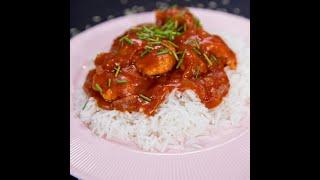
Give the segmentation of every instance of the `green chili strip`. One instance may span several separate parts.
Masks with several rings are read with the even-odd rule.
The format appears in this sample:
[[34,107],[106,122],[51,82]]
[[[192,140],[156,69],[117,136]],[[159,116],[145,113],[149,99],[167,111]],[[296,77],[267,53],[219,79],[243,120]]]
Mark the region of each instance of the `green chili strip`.
[[195,79],[199,79],[198,78],[200,71],[200,66],[197,66],[195,74]]

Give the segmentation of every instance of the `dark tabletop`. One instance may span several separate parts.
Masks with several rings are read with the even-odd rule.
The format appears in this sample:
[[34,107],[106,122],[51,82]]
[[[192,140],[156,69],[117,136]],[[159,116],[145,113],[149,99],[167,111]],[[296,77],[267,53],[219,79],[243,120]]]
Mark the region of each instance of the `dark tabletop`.
[[129,14],[134,13],[153,10],[157,8],[162,8],[174,5],[184,6],[205,8],[223,11],[243,16],[250,19],[250,0],[179,0],[181,1],[173,0],[163,0],[159,1],[151,0],[70,0],[70,38],[78,33],[95,25],[104,21],[117,17]]
[[[245,17],[250,19],[250,0],[178,0],[157,0],[159,1],[151,0],[70,0],[70,38],[75,35],[85,30],[102,22],[116,17],[123,16],[128,14],[137,13],[145,11],[151,11],[157,8],[163,8],[174,5],[194,7],[204,8],[217,10],[235,14]],[[70,177],[72,179],[76,179],[71,176]]]

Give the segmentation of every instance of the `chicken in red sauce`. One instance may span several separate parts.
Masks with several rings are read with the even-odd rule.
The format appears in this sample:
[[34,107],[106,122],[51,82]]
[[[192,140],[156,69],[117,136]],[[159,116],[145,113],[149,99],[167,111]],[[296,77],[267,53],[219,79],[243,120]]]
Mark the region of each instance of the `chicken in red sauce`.
[[122,111],[142,111],[148,115],[153,115],[169,93],[175,89],[182,91],[189,90],[193,90],[198,96],[207,108],[213,108],[217,106],[227,94],[230,86],[228,78],[224,69],[227,65],[232,70],[236,69],[237,63],[235,54],[219,36],[208,33],[202,27],[198,19],[185,8],[171,8],[164,10],[158,10],[156,13],[156,24],[144,24],[131,28],[115,40],[111,48],[110,52],[103,52],[97,55],[94,61],[96,67],[88,73],[87,78],[83,87],[87,95],[96,99],[99,106],[104,109],[110,110],[114,109]]

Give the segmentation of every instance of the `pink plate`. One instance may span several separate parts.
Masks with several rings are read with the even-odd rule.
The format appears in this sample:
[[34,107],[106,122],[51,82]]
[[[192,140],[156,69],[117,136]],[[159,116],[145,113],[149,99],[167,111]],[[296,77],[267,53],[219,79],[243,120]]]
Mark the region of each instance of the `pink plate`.
[[[159,179],[164,180],[179,179],[202,180],[206,179],[215,180],[250,180],[250,133],[249,116],[244,120],[245,128],[241,128],[215,142],[209,146],[200,150],[191,152],[170,154],[168,153],[148,153],[137,150],[115,143],[107,141],[92,134],[88,128],[84,126],[74,114],[72,98],[76,89],[81,87],[81,81],[85,76],[89,69],[84,66],[99,52],[109,50],[111,44],[115,38],[123,33],[129,28],[138,24],[148,22],[154,22],[154,12],[148,12],[118,18],[102,23],[72,38],[70,42],[70,148],[70,173],[75,176],[81,179],[105,179],[144,180]],[[244,18],[226,13],[209,10],[194,8],[189,8],[201,21],[206,31],[215,33],[224,32],[243,39],[247,45],[250,45],[250,21]]]

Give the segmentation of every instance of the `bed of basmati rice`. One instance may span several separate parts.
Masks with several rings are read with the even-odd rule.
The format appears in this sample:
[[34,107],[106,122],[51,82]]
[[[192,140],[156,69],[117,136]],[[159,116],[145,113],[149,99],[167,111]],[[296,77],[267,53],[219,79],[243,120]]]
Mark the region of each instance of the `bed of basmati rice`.
[[220,105],[213,109],[207,109],[193,91],[189,90],[182,93],[178,91],[174,91],[168,95],[167,99],[160,107],[155,115],[151,117],[147,117],[143,113],[139,112],[130,113],[113,110],[103,110],[99,108],[93,98],[89,98],[86,106],[83,111],[81,106],[86,102],[87,98],[81,87],[75,98],[75,105],[77,114],[84,123],[97,135],[113,141],[126,142],[130,142],[135,144],[144,151],[154,151],[163,152],[169,149],[183,149],[186,145],[198,148],[202,148],[193,140],[202,136],[210,136],[216,129],[228,127],[236,126],[243,115],[249,111],[250,97],[250,48],[241,40],[226,34],[222,34],[223,38],[236,54],[238,59],[238,66],[236,71],[226,69],[230,82],[231,86],[228,94]]

